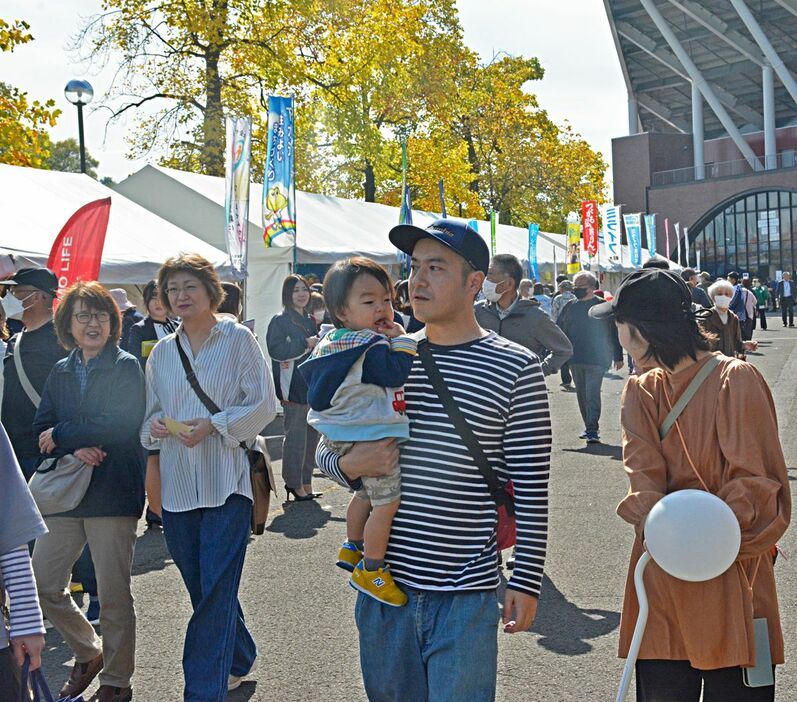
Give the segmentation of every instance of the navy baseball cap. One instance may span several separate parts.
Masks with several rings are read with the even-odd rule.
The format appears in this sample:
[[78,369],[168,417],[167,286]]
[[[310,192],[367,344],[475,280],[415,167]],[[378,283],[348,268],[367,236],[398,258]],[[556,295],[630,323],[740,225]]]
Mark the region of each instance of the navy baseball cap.
[[613,300],[593,306],[589,311],[590,316],[597,319],[607,319],[619,316],[630,321],[651,322],[673,322],[693,318],[691,292],[678,273],[654,268],[636,270],[625,277],[616,290]]
[[420,239],[431,238],[449,248],[462,257],[475,269],[482,272],[486,275],[489,267],[490,257],[490,252],[486,243],[477,232],[466,224],[449,219],[437,219],[425,229],[409,224],[397,225],[390,230],[389,237],[392,244],[405,253],[411,255],[416,244]]
[[46,268],[23,268],[18,270],[12,277],[6,280],[0,281],[0,285],[28,285],[35,288],[52,295],[55,295],[58,289],[58,282],[54,273]]

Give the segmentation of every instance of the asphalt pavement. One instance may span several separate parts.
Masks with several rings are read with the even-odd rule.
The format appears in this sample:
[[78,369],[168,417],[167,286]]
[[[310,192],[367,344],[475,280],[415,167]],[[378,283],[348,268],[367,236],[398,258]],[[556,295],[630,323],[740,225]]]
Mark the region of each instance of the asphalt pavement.
[[[603,388],[602,445],[587,446],[577,438],[582,429],[574,393],[560,389],[558,375],[548,379],[554,431],[551,483],[550,538],[545,580],[537,618],[531,632],[513,635],[499,634],[498,702],[614,700],[622,669],[616,650],[623,589],[633,535],[632,528],[615,515],[615,507],[628,489],[621,462],[619,404],[627,370],[607,375]],[[266,534],[251,540],[240,593],[243,609],[260,650],[257,674],[228,696],[229,702],[356,702],[366,700],[359,673],[357,636],[353,618],[355,592],[347,584],[347,575],[334,566],[338,546],[345,535],[345,511],[349,492],[319,476],[314,486],[324,494],[314,503],[284,504],[280,493]],[[135,699],[141,702],[176,702],[182,699],[181,649],[191,604],[159,530],[146,530],[142,519],[135,560],[133,582],[138,616],[137,670],[133,681]],[[761,351],[749,357],[770,383],[779,413],[780,433],[792,481],[797,479],[797,411],[795,404],[797,374],[797,329],[783,329],[776,317],[768,332],[756,332]],[[778,668],[778,701],[797,700],[797,674],[793,661],[797,639],[797,596],[795,533],[793,528],[782,541],[786,552],[795,554],[793,560],[780,560],[776,568],[788,663]],[[72,660],[57,631],[48,632],[45,671],[55,690],[68,674]]]

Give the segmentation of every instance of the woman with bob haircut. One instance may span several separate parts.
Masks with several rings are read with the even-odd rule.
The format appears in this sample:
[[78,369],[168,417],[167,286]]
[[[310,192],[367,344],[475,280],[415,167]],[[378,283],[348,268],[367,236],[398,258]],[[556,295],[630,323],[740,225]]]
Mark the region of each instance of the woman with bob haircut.
[[[77,282],[67,290],[54,315],[55,329],[60,343],[71,352],[54,366],[45,385],[34,422],[41,453],[46,456],[73,455],[94,469],[89,486],[78,507],[67,513],[44,516],[49,533],[37,539],[33,554],[33,564],[42,610],[76,656],[76,662],[59,695],[70,698],[79,696],[99,673],[100,688],[91,699],[97,702],[125,702],[132,699],[131,677],[134,673],[136,618],[131,588],[131,574],[137,523],[144,508],[144,473],[146,459],[138,438],[145,407],[144,378],[137,358],[117,347],[121,329],[120,312],[111,295],[97,282]],[[102,640],[68,593],[72,567],[88,542],[94,564],[99,595]]]
[[[648,268],[625,277],[612,300],[589,311],[594,317],[614,317],[621,343],[644,373],[628,379],[622,400],[623,462],[631,484],[628,494],[619,504],[617,514],[637,530],[626,583],[619,644],[620,657],[627,657],[639,609],[633,579],[635,566],[644,549],[644,524],[649,511],[665,495],[683,489],[705,489],[723,500],[737,516],[742,536],[738,560],[723,574],[706,582],[689,582],[672,577],[652,561],[644,574],[650,612],[636,668],[637,699],[643,701],[693,702],[704,701],[754,702],[774,699],[774,686],[746,687],[742,669],[756,664],[753,618],[767,620],[772,664],[785,662],[775,582],[773,550],[790,523],[791,501],[787,471],[780,443],[774,404],[767,384],[755,366],[711,351],[711,341],[696,322],[688,286],[676,273]],[[659,433],[664,420],[695,377],[708,363],[716,364],[663,439]],[[758,408],[752,428],[749,407]]]
[[[224,700],[228,689],[238,688],[243,677],[252,672],[257,652],[255,643],[246,627],[237,595],[250,532],[252,496],[249,460],[240,443],[250,444],[277,413],[272,381],[262,352],[252,332],[232,319],[215,315],[224,295],[219,278],[210,262],[196,254],[183,254],[165,261],[158,274],[158,292],[166,311],[182,320],[175,333],[161,340],[151,353],[146,367],[147,407],[140,440],[148,450],[160,449],[162,517],[165,540],[190,595],[193,611],[185,636],[183,662],[186,700]],[[192,388],[181,360],[181,349],[200,388],[222,411],[212,414]]]
[[282,289],[283,312],[275,316],[269,324],[266,337],[268,352],[272,359],[272,368],[276,383],[277,396],[284,409],[285,436],[283,446],[282,474],[288,499],[292,496],[297,501],[311,500],[318,496],[312,491],[312,474],[315,464],[315,452],[319,438],[318,433],[307,424],[308,404],[307,385],[302,375],[297,369],[309,356],[319,339],[315,321],[307,312],[310,299],[310,288],[305,278],[295,273],[285,277]]

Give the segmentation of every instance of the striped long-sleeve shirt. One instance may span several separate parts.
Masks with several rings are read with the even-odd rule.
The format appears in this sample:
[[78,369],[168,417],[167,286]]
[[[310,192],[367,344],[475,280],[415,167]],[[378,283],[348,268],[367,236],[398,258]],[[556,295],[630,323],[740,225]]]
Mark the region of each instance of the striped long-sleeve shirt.
[[[244,326],[224,318],[219,320],[195,357],[182,327],[159,342],[153,350],[146,367],[147,408],[140,439],[146,449],[161,449],[162,507],[173,512],[223,505],[232,493],[252,498],[248,458],[240,446],[241,441],[250,442],[276,416],[276,397],[272,379],[261,349],[252,333]],[[181,422],[198,418],[210,418],[216,431],[193,448],[188,448],[172,436],[161,441],[151,438],[150,426],[153,419],[165,417]],[[177,348],[178,338],[190,361],[200,386],[222,411],[211,416],[187,381]]]
[[[27,546],[20,547],[0,555],[0,594],[4,588],[10,598],[10,637],[15,638],[45,633],[30,556]],[[0,648],[4,647],[4,632],[0,632]]]
[[[404,390],[410,425],[410,438],[400,449],[402,488],[400,507],[394,518],[386,557],[396,581],[411,587],[428,590],[475,590],[496,588],[499,583],[496,548],[496,507],[483,478],[446,413],[417,357]],[[549,469],[552,437],[547,391],[539,359],[529,351],[492,333],[475,341],[453,347],[428,346],[445,381],[501,481],[514,481],[517,523],[516,563],[508,587],[533,595],[540,593],[547,542]],[[343,484],[349,483],[339,467],[339,457],[321,444],[317,456],[320,469]]]

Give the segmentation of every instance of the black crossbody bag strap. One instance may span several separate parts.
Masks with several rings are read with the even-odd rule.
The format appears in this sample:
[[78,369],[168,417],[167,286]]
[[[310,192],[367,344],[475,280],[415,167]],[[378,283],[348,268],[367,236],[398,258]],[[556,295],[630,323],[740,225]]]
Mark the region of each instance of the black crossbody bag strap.
[[466,447],[487,484],[489,491],[497,506],[505,506],[511,516],[514,512],[514,505],[510,496],[506,493],[495,472],[491,466],[469,424],[457,405],[436,364],[425,339],[418,344],[418,354],[429,379],[439,398],[448,416]]
[[[212,414],[216,414],[222,411],[218,406],[204,391],[200,385],[189,360],[182,346],[179,336],[177,334],[175,338],[181,362],[185,372],[186,378],[194,392],[208,411]],[[241,442],[239,446],[248,452],[249,450],[245,442]]]

